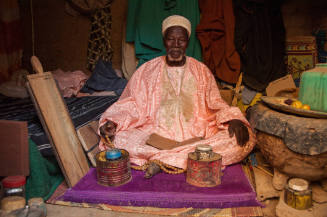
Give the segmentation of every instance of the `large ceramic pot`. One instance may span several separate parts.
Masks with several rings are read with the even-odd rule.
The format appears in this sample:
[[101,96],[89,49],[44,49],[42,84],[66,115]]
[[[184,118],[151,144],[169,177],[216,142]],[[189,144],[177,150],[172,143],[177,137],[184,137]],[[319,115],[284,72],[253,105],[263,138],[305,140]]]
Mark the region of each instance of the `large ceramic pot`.
[[293,151],[288,148],[284,143],[282,139],[276,136],[263,132],[257,131],[257,145],[260,150],[266,159],[273,167],[277,169],[281,172],[291,177],[297,177],[306,179],[312,181],[321,180],[327,178],[327,152],[320,154],[311,156],[311,155],[300,154]]

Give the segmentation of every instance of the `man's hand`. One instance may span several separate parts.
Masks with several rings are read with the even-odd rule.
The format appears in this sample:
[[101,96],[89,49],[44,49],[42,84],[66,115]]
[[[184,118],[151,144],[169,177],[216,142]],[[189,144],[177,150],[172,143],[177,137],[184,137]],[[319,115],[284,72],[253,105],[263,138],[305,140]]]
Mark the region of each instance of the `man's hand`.
[[249,141],[249,133],[247,128],[242,121],[241,121],[237,119],[232,119],[234,120],[229,121],[229,128],[228,126],[229,136],[232,137],[235,133],[235,136],[237,140],[238,145],[243,146]]
[[111,141],[113,141],[115,136],[117,124],[109,120],[105,124],[100,127],[100,135],[104,138],[106,138],[107,135],[109,137]]

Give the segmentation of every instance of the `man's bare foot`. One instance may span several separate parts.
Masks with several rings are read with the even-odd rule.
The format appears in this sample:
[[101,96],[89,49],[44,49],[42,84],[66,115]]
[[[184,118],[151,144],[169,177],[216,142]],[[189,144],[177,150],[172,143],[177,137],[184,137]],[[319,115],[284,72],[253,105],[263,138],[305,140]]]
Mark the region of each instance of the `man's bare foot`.
[[158,164],[151,162],[147,169],[146,170],[145,176],[144,177],[149,179],[150,178],[152,177],[161,171],[161,170]]

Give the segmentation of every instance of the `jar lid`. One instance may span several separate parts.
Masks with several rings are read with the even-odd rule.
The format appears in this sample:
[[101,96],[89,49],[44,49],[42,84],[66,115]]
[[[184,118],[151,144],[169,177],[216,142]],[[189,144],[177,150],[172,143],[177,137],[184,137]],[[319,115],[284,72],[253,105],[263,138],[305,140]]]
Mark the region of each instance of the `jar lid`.
[[31,206],[39,206],[43,204],[44,204],[44,202],[43,198],[32,198],[28,200],[28,205]]
[[309,187],[309,182],[303,179],[299,178],[293,178],[288,181],[288,186],[292,189],[298,191],[303,191],[308,189]]
[[118,149],[114,149],[106,151],[106,159],[112,160],[119,159],[117,158],[121,157],[121,151]]
[[205,152],[212,151],[212,147],[209,145],[203,144],[198,145],[196,146],[196,150]]
[[9,176],[5,178],[2,181],[3,187],[7,188],[20,187],[24,185],[25,185],[26,181],[26,177],[24,176]]

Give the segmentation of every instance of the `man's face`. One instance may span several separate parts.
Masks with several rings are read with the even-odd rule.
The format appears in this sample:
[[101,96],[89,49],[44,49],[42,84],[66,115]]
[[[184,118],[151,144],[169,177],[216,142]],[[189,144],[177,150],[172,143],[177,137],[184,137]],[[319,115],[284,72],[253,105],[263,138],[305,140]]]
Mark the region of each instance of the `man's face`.
[[168,28],[165,32],[164,37],[164,45],[166,49],[166,55],[167,53],[166,61],[167,59],[167,64],[171,66],[180,66],[184,65],[185,61],[185,54],[188,43],[189,42],[187,30],[185,28],[178,26],[173,26]]

